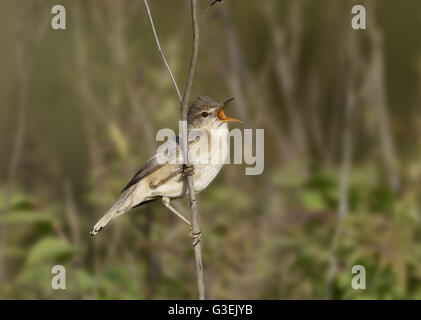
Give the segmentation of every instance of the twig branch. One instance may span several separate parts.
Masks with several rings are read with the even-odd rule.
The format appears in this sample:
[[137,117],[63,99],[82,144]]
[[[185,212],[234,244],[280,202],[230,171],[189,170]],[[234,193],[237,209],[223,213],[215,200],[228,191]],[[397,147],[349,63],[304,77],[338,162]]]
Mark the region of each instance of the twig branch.
[[[180,110],[180,120],[186,124],[187,119],[188,103],[192,87],[197,60],[199,44],[199,26],[197,18],[196,0],[191,0],[191,7],[193,34],[193,45],[188,77],[186,87],[182,99],[177,85],[170,68],[166,60],[160,45],[147,0],[144,0],[145,6],[147,10],[148,14],[159,52],[176,90],[181,103]],[[187,180],[191,211],[192,231],[194,235],[199,235],[198,239],[193,241],[196,266],[197,282],[199,298],[201,300],[205,300],[205,291],[203,271],[200,237],[201,230],[198,218],[197,202],[192,175],[187,175]],[[189,166],[187,136],[188,138],[187,126],[185,126],[186,130],[181,130],[180,135],[181,147],[185,161],[185,165]]]
[[[199,42],[199,28],[196,11],[196,0],[191,0],[191,8],[193,32],[193,42],[192,55],[186,87],[183,97],[180,110],[181,111],[180,118],[182,122],[187,120],[188,103],[191,91],[197,61]],[[190,201],[192,229],[193,234],[200,235],[201,230],[198,218],[197,200],[194,188],[193,177],[191,174],[186,177],[187,181]],[[199,300],[205,300],[205,291],[202,259],[200,238],[195,242],[193,243],[195,256],[196,265],[197,283],[199,294]],[[183,158],[185,159],[186,165],[189,165],[187,135],[187,129],[181,137],[183,153]]]
[[167,70],[170,76],[177,93],[180,103],[182,100],[182,98],[178,87],[172,72],[165,58],[162,48],[161,48],[157,33],[154,24],[147,0],[144,0],[144,2],[148,15],[151,25],[156,42],[158,49],[158,50]]

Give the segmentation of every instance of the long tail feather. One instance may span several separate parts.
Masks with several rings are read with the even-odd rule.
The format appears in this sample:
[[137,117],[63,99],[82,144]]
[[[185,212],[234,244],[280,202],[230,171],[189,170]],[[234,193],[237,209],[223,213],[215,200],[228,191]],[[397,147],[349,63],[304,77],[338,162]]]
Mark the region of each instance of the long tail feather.
[[131,209],[132,209],[132,207],[131,202],[129,198],[133,191],[129,189],[121,195],[120,199],[111,207],[108,211],[95,225],[92,229],[90,233],[93,236],[97,234],[100,231],[110,222],[119,216],[125,213]]

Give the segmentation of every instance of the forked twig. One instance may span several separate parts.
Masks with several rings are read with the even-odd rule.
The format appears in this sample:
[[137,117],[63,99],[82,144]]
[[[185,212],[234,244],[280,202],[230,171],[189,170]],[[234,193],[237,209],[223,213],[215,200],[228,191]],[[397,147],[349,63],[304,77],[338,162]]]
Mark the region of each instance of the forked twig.
[[[188,175],[187,178],[191,211],[192,231],[194,235],[199,235],[199,238],[193,242],[196,264],[197,282],[200,300],[205,300],[205,291],[203,269],[200,238],[201,230],[198,218],[197,200],[194,188],[193,179],[193,175]],[[192,25],[193,27],[193,45],[191,61],[189,70],[189,74],[186,87],[181,105],[181,113],[180,118],[182,122],[187,120],[188,103],[193,81],[197,61],[199,42],[199,28],[196,11],[196,0],[191,0]],[[187,131],[182,137],[183,155],[187,166],[189,163],[188,154]]]
[[[148,0],[144,0],[155,38],[160,54],[177,92],[180,102],[181,100],[180,113],[180,120],[185,123],[187,119],[188,103],[190,96],[197,61],[199,42],[199,26],[197,18],[196,0],[191,0],[191,7],[193,34],[193,45],[188,77],[186,87],[182,99],[178,87],[168,64],[161,49],[156,31],[147,1]],[[193,240],[193,244],[195,256],[197,280],[199,299],[204,301],[205,297],[205,291],[202,259],[200,238],[201,230],[198,218],[197,200],[194,188],[193,179],[192,175],[186,175],[190,202],[191,212],[192,232],[194,236]],[[182,130],[180,134],[183,157],[187,166],[189,165],[187,135],[187,130]]]
[[152,29],[155,39],[158,49],[158,50],[167,70],[170,76],[177,93],[180,103],[182,100],[182,98],[178,87],[172,72],[167,62],[162,49],[160,45],[159,39],[156,31],[151,13],[147,0],[144,0],[144,2],[148,15],[151,25]]

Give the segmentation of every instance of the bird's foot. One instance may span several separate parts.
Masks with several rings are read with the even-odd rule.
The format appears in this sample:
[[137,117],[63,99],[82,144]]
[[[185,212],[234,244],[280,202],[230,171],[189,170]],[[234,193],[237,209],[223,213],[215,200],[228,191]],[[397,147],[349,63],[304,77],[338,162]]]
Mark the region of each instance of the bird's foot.
[[194,173],[194,166],[192,165],[184,165],[183,170],[182,172],[183,176],[187,176],[195,174]]
[[189,233],[190,237],[192,237],[193,246],[195,247],[201,240],[201,235],[202,235],[201,231],[197,232],[193,232],[193,228],[191,226],[190,229]]

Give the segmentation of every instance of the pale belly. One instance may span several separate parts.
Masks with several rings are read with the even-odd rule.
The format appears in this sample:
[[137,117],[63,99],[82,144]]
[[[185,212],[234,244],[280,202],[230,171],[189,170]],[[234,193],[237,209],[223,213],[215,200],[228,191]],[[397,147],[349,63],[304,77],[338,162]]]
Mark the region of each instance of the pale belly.
[[208,186],[214,179],[222,168],[223,164],[219,165],[196,165],[195,168],[194,183],[194,187],[196,192],[200,192],[207,188]]
[[[216,161],[212,161],[209,157],[209,153],[204,153],[202,152],[200,156],[193,158],[195,159],[193,180],[196,194],[207,188],[221,170],[228,156],[228,130],[221,130],[218,135],[224,145],[220,144],[211,144],[211,153]],[[144,193],[143,193],[145,200],[152,199],[158,197],[166,196],[172,198],[186,197],[188,193],[186,179],[180,174],[155,189],[150,189],[148,179],[143,182],[139,189],[143,189]],[[190,149],[193,154],[202,147],[199,143]],[[177,166],[174,166],[173,172],[177,170]],[[152,180],[154,175],[153,174],[151,178]],[[207,165],[205,159],[207,159]]]

